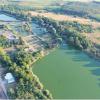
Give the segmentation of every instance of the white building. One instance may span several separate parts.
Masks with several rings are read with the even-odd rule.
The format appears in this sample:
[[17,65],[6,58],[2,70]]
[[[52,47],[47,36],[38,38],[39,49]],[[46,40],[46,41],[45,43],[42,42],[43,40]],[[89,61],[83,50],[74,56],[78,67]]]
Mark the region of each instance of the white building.
[[8,83],[12,83],[16,81],[15,80],[12,74],[11,73],[7,73],[5,76],[5,81],[6,79]]

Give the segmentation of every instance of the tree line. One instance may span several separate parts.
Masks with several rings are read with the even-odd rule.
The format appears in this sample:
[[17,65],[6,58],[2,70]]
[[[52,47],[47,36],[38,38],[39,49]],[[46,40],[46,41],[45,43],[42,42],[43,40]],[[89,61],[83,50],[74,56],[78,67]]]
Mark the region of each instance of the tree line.
[[34,72],[31,72],[32,68],[31,68],[30,64],[32,61],[32,54],[31,54],[27,52],[23,50],[25,49],[18,49],[18,51],[14,52],[12,58],[3,51],[3,49],[0,49],[0,59],[2,66],[6,66],[8,72],[14,73],[13,74],[17,83],[15,87],[16,88],[10,88],[8,91],[8,95],[10,99],[52,99],[52,95],[50,94],[48,90],[46,90],[40,82],[37,76],[32,73]]

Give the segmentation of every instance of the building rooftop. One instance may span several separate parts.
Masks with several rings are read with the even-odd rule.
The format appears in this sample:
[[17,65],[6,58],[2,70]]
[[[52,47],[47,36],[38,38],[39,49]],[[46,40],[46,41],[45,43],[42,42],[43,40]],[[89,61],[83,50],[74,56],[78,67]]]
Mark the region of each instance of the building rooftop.
[[8,83],[12,83],[16,81],[15,80],[12,74],[13,73],[8,73],[5,75],[5,79],[6,79]]

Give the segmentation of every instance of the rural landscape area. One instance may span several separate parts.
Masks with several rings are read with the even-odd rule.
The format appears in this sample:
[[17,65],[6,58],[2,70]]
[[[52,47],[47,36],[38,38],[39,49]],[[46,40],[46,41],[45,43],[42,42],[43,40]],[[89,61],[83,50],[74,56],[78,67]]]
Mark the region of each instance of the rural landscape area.
[[100,99],[100,0],[0,0],[0,100],[21,99],[37,99],[35,100],[42,99],[44,100],[53,99]]

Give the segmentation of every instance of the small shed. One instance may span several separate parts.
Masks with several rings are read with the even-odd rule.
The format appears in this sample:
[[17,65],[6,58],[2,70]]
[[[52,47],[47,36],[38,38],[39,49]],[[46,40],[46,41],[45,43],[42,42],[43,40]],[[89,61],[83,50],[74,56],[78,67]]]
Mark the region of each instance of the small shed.
[[16,81],[15,80],[12,74],[13,73],[8,73],[5,75],[5,79],[6,79],[8,83],[12,83]]

